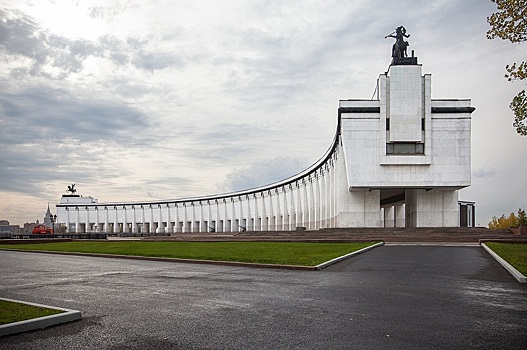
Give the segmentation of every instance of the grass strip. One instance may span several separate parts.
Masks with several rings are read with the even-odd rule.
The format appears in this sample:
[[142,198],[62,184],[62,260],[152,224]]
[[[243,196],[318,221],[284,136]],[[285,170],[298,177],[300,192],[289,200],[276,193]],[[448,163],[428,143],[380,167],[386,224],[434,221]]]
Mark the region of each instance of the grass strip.
[[136,256],[177,258],[202,260],[229,261],[270,264],[276,264],[310,266],[314,266],[332,259],[361,249],[371,245],[377,242],[343,243],[265,242],[169,242],[117,241],[97,242],[74,241],[70,242],[12,245],[2,245],[0,249],[12,249],[35,250],[123,255]]
[[0,300],[0,325],[32,319],[47,316],[58,314],[65,311],[40,307],[26,304],[22,303],[11,302],[11,301]]
[[485,242],[485,244],[525,276],[527,276],[527,244],[502,243],[494,242]]

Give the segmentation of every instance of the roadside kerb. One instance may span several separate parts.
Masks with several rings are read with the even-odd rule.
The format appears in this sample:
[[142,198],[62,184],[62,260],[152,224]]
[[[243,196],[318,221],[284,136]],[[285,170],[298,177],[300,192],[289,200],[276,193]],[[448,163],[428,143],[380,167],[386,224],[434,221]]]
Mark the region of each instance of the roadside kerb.
[[20,333],[34,330],[41,329],[60,324],[75,321],[81,319],[81,313],[80,311],[51,306],[33,303],[10,299],[4,298],[0,298],[1,300],[29,305],[39,307],[63,311],[65,311],[59,314],[51,315],[32,319],[0,325],[0,337],[12,334]]
[[491,249],[484,243],[481,243],[481,246],[496,260],[515,278],[521,283],[527,283],[527,278],[520,272],[501,257]]
[[137,256],[111,254],[89,253],[73,252],[34,250],[14,249],[5,249],[0,246],[0,250],[13,251],[32,253],[50,254],[97,257],[119,259],[146,260],[154,261],[178,263],[207,264],[244,267],[263,268],[298,270],[319,270],[353,256],[367,251],[376,247],[384,244],[384,242],[380,242],[375,244],[337,258],[328,261],[315,266],[292,265],[278,264],[254,263],[231,261],[205,260],[174,258],[157,257]]
[[384,242],[380,242],[378,243],[377,243],[359,250],[345,255],[340,257],[335,258],[331,260],[315,266],[314,268],[317,270],[320,270],[329,266],[356,255],[363,253],[376,247],[384,245]]

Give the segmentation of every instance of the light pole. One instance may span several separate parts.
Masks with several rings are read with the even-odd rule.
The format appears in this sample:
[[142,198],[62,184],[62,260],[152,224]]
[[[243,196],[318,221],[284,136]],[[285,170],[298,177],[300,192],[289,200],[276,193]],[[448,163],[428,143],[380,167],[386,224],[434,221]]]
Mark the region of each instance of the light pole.
[[54,229],[54,223],[55,223],[57,219],[57,215],[52,215],[51,214],[50,219],[52,223],[52,230],[53,234],[55,234]]

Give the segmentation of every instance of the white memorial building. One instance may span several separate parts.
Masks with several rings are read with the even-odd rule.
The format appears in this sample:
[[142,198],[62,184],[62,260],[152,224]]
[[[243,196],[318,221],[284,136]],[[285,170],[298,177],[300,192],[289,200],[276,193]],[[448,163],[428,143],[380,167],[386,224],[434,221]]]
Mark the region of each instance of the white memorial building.
[[[308,169],[294,176],[273,184],[237,192],[192,198],[151,201],[99,203],[97,199],[73,194],[63,195],[57,209],[58,222],[66,226],[68,232],[151,233],[267,231],[285,231],[303,227],[309,230],[354,227],[457,227],[468,219],[460,220],[460,208],[465,202],[458,201],[458,190],[471,185],[471,114],[474,110],[469,99],[432,99],[430,74],[424,74],[416,57],[394,58],[387,72],[378,76],[376,98],[369,100],[348,99],[339,101],[337,130],[332,144],[324,156]],[[469,215],[468,226],[474,225],[473,203],[469,208],[463,207],[463,215]]]

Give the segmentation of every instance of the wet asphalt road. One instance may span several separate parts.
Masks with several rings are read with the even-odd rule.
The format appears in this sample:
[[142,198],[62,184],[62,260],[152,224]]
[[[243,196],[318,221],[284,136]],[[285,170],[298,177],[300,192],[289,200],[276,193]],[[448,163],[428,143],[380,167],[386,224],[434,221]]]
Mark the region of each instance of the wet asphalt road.
[[43,330],[0,338],[0,349],[471,349],[524,349],[527,343],[527,285],[518,283],[480,247],[396,246],[383,246],[320,271],[296,271],[83,257],[0,251],[0,296],[80,310],[84,318],[80,321]]

